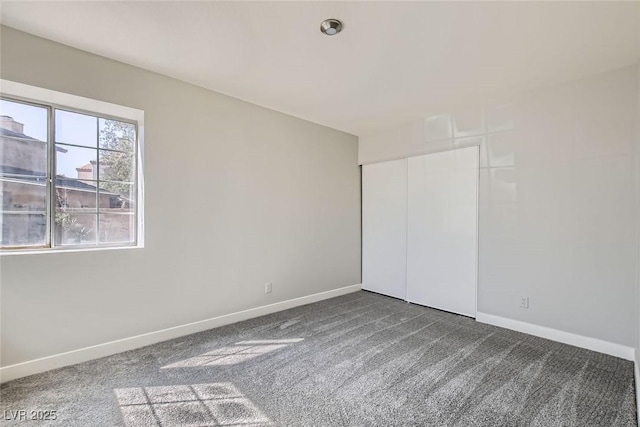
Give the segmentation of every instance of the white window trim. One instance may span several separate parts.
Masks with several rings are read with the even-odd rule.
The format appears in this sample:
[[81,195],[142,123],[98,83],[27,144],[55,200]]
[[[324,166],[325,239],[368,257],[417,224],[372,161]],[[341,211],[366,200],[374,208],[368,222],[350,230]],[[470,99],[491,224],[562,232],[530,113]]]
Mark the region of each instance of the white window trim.
[[59,105],[107,116],[118,117],[137,122],[137,136],[138,142],[137,151],[137,211],[136,244],[124,246],[98,246],[65,248],[64,246],[28,249],[9,249],[0,251],[0,256],[5,256],[31,254],[43,254],[108,250],[136,249],[144,247],[144,111],[133,108],[47,89],[6,80],[0,78],[0,94],[41,103]]

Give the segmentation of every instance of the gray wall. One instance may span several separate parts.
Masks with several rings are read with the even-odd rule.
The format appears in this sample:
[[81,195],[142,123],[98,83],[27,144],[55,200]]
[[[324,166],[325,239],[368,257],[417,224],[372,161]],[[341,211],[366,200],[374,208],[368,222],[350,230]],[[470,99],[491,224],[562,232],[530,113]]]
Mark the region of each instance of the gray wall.
[[[360,137],[359,160],[363,164],[422,153],[479,144],[481,148],[479,211],[479,262],[478,311],[623,345],[634,348],[638,341],[638,309],[637,288],[639,211],[638,206],[638,68],[633,66],[498,100],[469,99],[468,103],[398,129]],[[520,297],[531,297],[529,310],[519,308]]]
[[[640,224],[637,231],[638,248],[637,283],[637,296],[638,308],[636,322],[637,333],[636,352],[636,374],[640,374],[640,292]],[[637,130],[636,137],[637,141],[636,148],[636,182],[640,183],[640,67],[639,65],[637,75],[638,102],[637,121]],[[639,424],[640,422],[640,387],[636,384],[636,391],[638,410]],[[640,184],[637,185],[637,198],[638,208],[640,211]],[[635,380],[639,380],[638,376]]]
[[[8,365],[306,295],[360,283],[360,191],[356,137],[263,108],[181,82],[3,27],[1,31],[1,78],[145,110],[145,249],[8,256],[0,258],[1,278],[2,366]],[[264,282],[273,281],[273,294],[264,295]]]

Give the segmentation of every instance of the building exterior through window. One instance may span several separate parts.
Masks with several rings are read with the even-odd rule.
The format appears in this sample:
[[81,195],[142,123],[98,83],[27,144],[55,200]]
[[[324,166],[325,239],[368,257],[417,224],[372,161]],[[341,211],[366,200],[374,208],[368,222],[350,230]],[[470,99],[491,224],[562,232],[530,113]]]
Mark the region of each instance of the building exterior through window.
[[[137,129],[134,123],[69,111],[52,107],[25,104],[9,99],[1,99],[0,104],[0,155],[1,249],[45,248],[50,247],[132,245],[136,243],[137,209],[136,203],[137,193]],[[30,123],[24,123],[6,112],[13,109],[18,112],[22,111]],[[55,121],[55,131],[50,133],[51,121]]]

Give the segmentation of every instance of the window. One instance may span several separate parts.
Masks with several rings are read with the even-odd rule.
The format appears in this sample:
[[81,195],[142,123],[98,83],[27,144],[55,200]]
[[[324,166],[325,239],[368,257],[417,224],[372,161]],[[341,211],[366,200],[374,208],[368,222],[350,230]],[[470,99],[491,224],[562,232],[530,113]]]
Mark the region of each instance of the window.
[[[140,245],[141,228],[140,205],[141,198],[139,121],[132,117],[115,116],[101,112],[109,104],[93,101],[98,108],[92,112],[86,109],[91,100],[63,94],[67,101],[82,100],[82,108],[45,101],[31,101],[34,97],[27,98],[5,93],[6,82],[2,81],[3,92],[0,96],[0,196],[2,200],[0,248],[3,252],[36,249],[57,249],[133,246]],[[125,113],[132,109],[120,107]],[[45,91],[49,95],[59,92]]]

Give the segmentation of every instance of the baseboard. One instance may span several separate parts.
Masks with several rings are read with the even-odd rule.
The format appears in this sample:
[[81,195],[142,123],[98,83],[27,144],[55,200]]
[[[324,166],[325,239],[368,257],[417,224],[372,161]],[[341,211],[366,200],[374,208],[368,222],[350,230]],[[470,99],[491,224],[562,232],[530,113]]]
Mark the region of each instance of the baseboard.
[[489,314],[478,312],[476,316],[476,320],[483,323],[501,327],[571,345],[606,354],[635,362],[635,352],[634,348],[593,338],[583,336],[551,328],[511,319]]
[[0,368],[0,383],[46,371],[87,361],[142,347],[164,341],[199,332],[253,318],[339,296],[361,290],[361,283],[333,290],[310,295],[233,313],[195,322],[135,336],[92,346],[8,366]]

